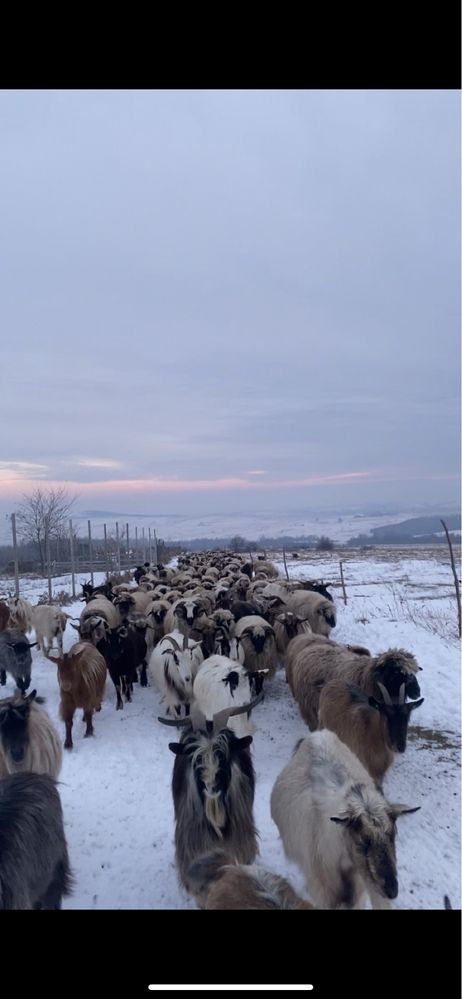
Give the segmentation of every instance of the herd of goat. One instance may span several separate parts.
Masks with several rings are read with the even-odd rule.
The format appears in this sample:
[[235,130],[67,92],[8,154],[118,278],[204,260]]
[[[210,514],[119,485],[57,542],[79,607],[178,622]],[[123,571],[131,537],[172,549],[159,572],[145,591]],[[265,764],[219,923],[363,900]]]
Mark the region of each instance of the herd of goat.
[[[155,686],[164,712],[159,721],[181,730],[177,741],[168,744],[174,756],[172,787],[175,821],[175,850],[179,881],[204,909],[362,908],[368,898],[373,908],[389,908],[398,891],[394,826],[399,816],[418,809],[387,801],[381,783],[397,752],[404,753],[410,714],[422,704],[417,676],[420,667],[411,653],[395,648],[374,656],[363,646],[345,646],[330,639],[337,620],[334,599],[323,584],[283,580],[271,562],[221,552],[179,556],[177,567],[139,566],[131,583],[82,586],[85,604],[79,619],[72,619],[58,608],[41,604],[34,608],[22,597],[0,602],[0,683],[5,684],[7,671],[15,678],[17,693],[0,701],[0,908],[58,908],[73,886],[56,782],[62,763],[62,742],[35,690],[27,694],[31,681],[31,648],[36,643],[43,654],[56,662],[66,749],[71,749],[74,712],[81,708],[88,736],[93,735],[93,716],[101,707],[108,672],[114,685],[118,711],[132,696],[134,683]],[[250,747],[256,730],[251,715],[280,667],[310,732],[299,743],[273,786],[270,809],[288,859],[296,863],[305,876],[310,902],[297,895],[287,880],[260,866],[253,808],[256,776]],[[68,622],[79,640],[64,654],[63,634]],[[26,635],[34,630],[37,641],[32,644]]]

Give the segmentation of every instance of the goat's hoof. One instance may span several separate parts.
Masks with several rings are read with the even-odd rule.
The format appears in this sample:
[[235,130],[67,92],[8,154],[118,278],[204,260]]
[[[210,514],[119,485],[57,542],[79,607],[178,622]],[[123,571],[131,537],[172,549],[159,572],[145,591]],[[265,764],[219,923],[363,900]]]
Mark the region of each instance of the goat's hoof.
[[68,749],[73,749],[73,743],[71,742],[67,742],[67,740],[64,744],[64,748],[70,750]]
[[93,731],[89,732],[86,732],[84,736],[84,738],[93,737],[94,733]]

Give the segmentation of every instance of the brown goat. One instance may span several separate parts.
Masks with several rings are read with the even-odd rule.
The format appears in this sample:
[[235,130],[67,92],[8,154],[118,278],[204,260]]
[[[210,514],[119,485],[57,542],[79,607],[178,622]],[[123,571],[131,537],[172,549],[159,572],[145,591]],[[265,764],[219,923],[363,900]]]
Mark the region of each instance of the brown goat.
[[[420,696],[420,689],[416,679],[416,673],[420,668],[412,654],[401,649],[391,649],[377,656],[360,654],[323,636],[298,636],[292,644],[298,643],[295,654],[289,645],[287,656],[287,678],[303,719],[312,731],[318,728],[319,701],[321,690],[325,684],[334,679],[357,686],[368,697],[381,698],[380,683],[384,686],[393,700],[397,701],[402,683],[405,683],[405,696],[413,698]],[[302,637],[306,640],[299,644]]]
[[239,864],[223,850],[218,850],[198,858],[189,871],[189,877],[196,895],[200,899],[202,908],[212,910],[236,910],[313,909],[312,904],[298,896],[287,880],[265,869],[259,865],[245,865]]
[[49,656],[56,661],[58,673],[58,680],[60,688],[60,715],[66,726],[66,737],[64,748],[69,749],[73,748],[72,735],[72,729],[74,713],[77,708],[83,708],[83,719],[86,724],[85,738],[94,734],[92,723],[93,712],[100,710],[105,686],[107,671],[105,660],[99,651],[89,642],[76,642],[69,652],[58,658],[50,651]]
[[385,688],[381,684],[383,700],[379,701],[372,697],[368,697],[358,688],[338,680],[331,680],[322,688],[319,699],[319,728],[326,728],[335,733],[340,740],[348,746],[375,780],[380,782],[394,760],[395,751],[404,752],[406,747],[407,729],[411,713],[423,703],[423,699],[405,703],[404,698],[404,683],[402,687],[402,701],[394,705]]

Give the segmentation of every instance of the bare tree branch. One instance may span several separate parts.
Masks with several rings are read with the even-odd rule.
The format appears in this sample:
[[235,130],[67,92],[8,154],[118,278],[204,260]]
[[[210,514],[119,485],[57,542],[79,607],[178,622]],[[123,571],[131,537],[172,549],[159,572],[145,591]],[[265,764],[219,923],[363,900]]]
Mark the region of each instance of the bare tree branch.
[[71,497],[62,486],[60,489],[43,490],[38,488],[29,496],[25,494],[17,512],[17,521],[18,533],[22,540],[32,542],[37,545],[41,566],[42,573],[45,574],[45,540],[47,536],[49,540],[66,537],[67,533],[67,519],[78,496]]

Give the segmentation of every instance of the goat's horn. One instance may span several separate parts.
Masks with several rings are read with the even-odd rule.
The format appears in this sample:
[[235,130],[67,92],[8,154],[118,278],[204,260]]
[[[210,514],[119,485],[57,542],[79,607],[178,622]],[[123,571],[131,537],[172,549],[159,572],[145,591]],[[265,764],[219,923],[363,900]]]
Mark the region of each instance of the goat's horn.
[[182,727],[186,725],[191,723],[190,717],[186,717],[174,719],[165,718],[158,716],[158,721],[163,724],[169,726]]
[[213,715],[213,730],[216,732],[226,727],[229,717],[238,715],[246,712],[250,712],[256,704],[260,702],[263,698],[263,691],[261,691],[259,695],[247,704],[232,708],[226,708]]
[[392,706],[392,701],[389,693],[387,689],[384,685],[379,682],[377,684],[378,688],[379,687],[383,697],[383,702],[388,705]]
[[399,698],[398,703],[400,704],[404,704],[405,702],[405,683],[403,682],[400,687],[399,692]]
[[172,636],[168,635],[169,636],[165,636],[165,637],[172,645],[177,651],[181,651],[179,644],[176,641]]

